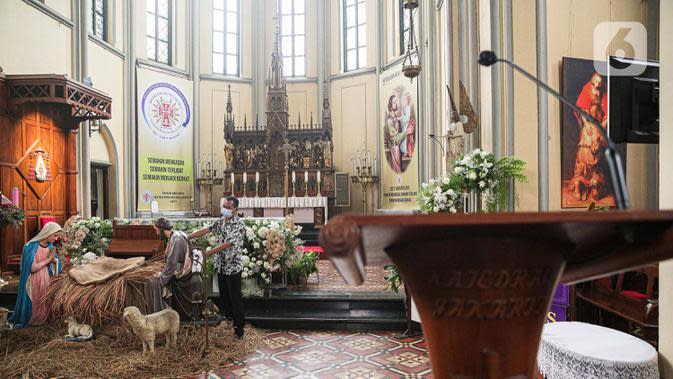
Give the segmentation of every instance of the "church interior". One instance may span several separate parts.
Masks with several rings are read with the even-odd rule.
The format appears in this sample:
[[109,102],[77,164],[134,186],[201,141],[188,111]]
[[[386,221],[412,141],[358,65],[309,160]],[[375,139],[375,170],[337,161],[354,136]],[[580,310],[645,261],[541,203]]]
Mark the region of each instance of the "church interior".
[[673,103],[659,100],[673,94],[673,25],[665,21],[673,12],[673,2],[663,0],[81,0],[1,0],[0,13],[0,353],[0,377],[347,378],[673,378],[673,216],[673,127]]

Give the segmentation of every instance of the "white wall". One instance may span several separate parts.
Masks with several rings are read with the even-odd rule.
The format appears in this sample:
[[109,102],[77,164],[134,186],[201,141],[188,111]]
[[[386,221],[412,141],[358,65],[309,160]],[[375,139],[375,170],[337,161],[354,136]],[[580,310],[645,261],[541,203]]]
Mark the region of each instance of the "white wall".
[[[34,7],[19,0],[0,1],[0,65],[6,74],[53,73],[73,75],[71,50],[72,27],[58,21]],[[52,5],[59,5],[66,0],[47,2],[47,6]],[[69,6],[68,12],[62,16],[70,20]]]

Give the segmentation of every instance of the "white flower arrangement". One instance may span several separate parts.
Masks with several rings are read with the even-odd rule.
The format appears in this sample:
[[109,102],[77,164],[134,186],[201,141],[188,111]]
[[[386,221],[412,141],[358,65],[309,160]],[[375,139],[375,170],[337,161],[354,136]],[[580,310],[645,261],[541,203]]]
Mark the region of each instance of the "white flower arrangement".
[[246,227],[243,255],[243,278],[256,278],[263,284],[269,284],[271,280],[271,273],[289,268],[288,264],[297,253],[295,248],[302,245],[303,241],[296,237],[301,233],[301,227],[295,225],[293,221],[287,219],[283,222],[266,219],[244,219]]
[[489,212],[505,208],[507,201],[507,184],[511,178],[519,182],[523,182],[527,180],[523,172],[525,162],[513,157],[503,157],[498,159],[491,153],[478,149],[469,153],[452,162],[452,169],[448,176],[438,180],[431,180],[427,183],[423,183],[419,196],[420,210],[426,213],[434,213],[443,212],[456,213],[463,208],[463,193],[472,191],[485,199]]
[[451,183],[448,177],[441,180],[432,179],[427,183],[423,183],[419,196],[420,202],[420,210],[426,213],[436,213],[443,212],[456,213],[462,209],[462,191],[456,188],[456,185]]
[[496,176],[497,173],[493,169],[498,162],[494,155],[479,149],[475,149],[472,153],[466,154],[454,162],[453,167],[453,174],[463,179],[463,182],[467,190],[477,190],[481,192],[488,191],[494,187],[497,183]]
[[[299,253],[295,250],[305,242],[298,238],[302,228],[294,224],[293,219],[289,217],[284,220],[256,219],[246,218],[244,222],[246,227],[242,260],[243,266],[242,278],[256,278],[263,284],[271,283],[271,272],[289,268],[288,263]],[[112,237],[112,221],[99,218],[83,219],[78,217],[74,217],[65,224],[63,243],[64,249],[74,264],[82,263],[81,256],[86,253],[102,256]],[[210,226],[212,221],[193,220],[181,220],[173,222],[173,228],[188,233]],[[192,240],[191,244],[205,250],[219,246],[219,236],[212,234]],[[114,219],[120,224],[149,224],[153,220],[127,219]],[[214,255],[206,259],[205,272],[212,271]],[[270,234],[274,241],[270,245],[268,241]]]
[[[76,265],[90,261],[92,261],[94,256],[102,256],[111,240],[112,234],[112,222],[109,220],[104,220],[98,217],[94,217],[90,219],[83,219],[78,216],[74,216],[65,223],[63,230],[63,249],[66,256],[66,262],[70,259],[70,263]],[[87,258],[83,259],[84,254]]]

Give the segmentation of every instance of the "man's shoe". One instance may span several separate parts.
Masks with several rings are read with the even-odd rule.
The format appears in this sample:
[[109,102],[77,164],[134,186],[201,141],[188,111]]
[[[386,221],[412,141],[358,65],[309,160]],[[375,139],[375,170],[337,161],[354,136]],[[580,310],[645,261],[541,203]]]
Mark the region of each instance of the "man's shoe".
[[242,339],[244,335],[244,328],[242,327],[235,327],[234,329],[234,333],[237,339]]

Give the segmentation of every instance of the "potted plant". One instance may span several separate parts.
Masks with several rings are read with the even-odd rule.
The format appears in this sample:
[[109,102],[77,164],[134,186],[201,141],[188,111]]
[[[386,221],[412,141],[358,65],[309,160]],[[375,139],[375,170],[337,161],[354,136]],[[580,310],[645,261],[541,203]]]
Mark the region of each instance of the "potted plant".
[[293,262],[288,271],[288,279],[290,283],[295,284],[306,285],[308,277],[313,273],[318,271],[317,267],[318,253],[312,250],[299,255],[301,256]]

